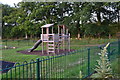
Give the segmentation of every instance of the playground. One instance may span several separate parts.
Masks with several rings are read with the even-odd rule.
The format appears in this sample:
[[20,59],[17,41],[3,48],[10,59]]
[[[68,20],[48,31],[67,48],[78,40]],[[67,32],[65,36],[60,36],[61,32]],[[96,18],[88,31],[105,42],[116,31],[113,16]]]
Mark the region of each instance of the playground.
[[[50,76],[52,78],[59,77],[63,77],[63,78],[71,76],[71,77],[76,78],[74,77],[79,77],[79,70],[82,70],[84,76],[87,76],[88,71],[84,68],[87,68],[87,63],[88,65],[87,58],[88,52],[87,48],[91,48],[91,55],[90,53],[91,59],[91,65],[90,63],[91,68],[94,68],[94,66],[93,66],[98,58],[98,54],[96,54],[100,52],[99,46],[109,42],[113,42],[118,40],[116,39],[90,39],[92,40],[83,39],[79,40],[75,39],[70,39],[70,51],[68,47],[66,48],[68,49],[63,49],[63,47],[60,47],[59,52],[60,53],[53,54],[55,53],[50,53],[48,54],[46,49],[48,48],[46,43],[43,45],[45,45],[44,47],[43,54],[42,51],[43,47],[42,46],[40,43],[38,47],[31,52],[28,51],[31,50],[31,46],[33,48],[38,41],[37,39],[35,40],[3,40],[3,46],[1,46],[5,49],[2,50],[2,59],[3,65],[5,60],[7,63],[7,65],[12,65],[9,63],[15,63],[15,66],[19,66],[17,69],[16,67],[12,69],[12,72],[17,72],[13,75],[14,79],[16,76],[18,79],[19,75],[16,74],[17,73],[19,73],[19,69],[21,64],[27,65],[25,64],[28,64],[29,65],[25,66],[24,65],[24,70],[21,70],[20,73],[29,74],[28,75],[29,78],[32,78],[36,75],[33,75],[35,70],[36,73],[36,70],[34,69],[36,66],[35,61],[32,61],[37,59],[35,58],[40,58],[40,60],[48,59],[51,58],[50,60],[39,63],[43,66],[41,66],[42,72],[42,78],[46,78]],[[11,69],[8,69],[7,74],[9,75],[8,77],[10,77]],[[3,78],[5,78],[6,76],[6,74],[3,74]],[[29,70],[31,70],[34,72],[29,73]],[[59,57],[60,55],[60,58],[53,58],[55,57]],[[93,71],[93,69],[89,69],[91,70],[92,73]],[[17,47],[15,48],[9,48],[11,47]],[[28,63],[30,62],[31,64],[30,66]],[[117,64],[113,63],[113,66]],[[50,73],[48,74],[46,73],[50,71]],[[21,77],[23,77],[22,74],[20,74]],[[24,78],[27,78],[27,76],[24,76]],[[7,46],[6,49],[4,46]],[[60,72],[58,71],[55,70],[60,70]],[[55,51],[58,52],[58,50]],[[79,50],[81,51],[76,51]],[[65,67],[66,65],[66,69]],[[6,68],[5,66],[4,68]],[[51,71],[52,69],[52,73]],[[115,60],[115,57],[114,58]],[[51,67],[48,67],[49,66]],[[30,76],[31,75],[33,76]],[[45,76],[46,75],[48,76]]]
[[1,7],[0,11],[2,14],[1,19],[1,23],[2,27],[1,27],[0,31],[2,35],[0,35],[0,52],[2,53],[0,56],[0,68],[1,76],[0,76],[3,80],[6,79],[10,80],[23,79],[37,80],[56,79],[58,80],[63,79],[69,79],[74,80],[72,79],[78,80],[84,79],[91,78],[89,79],[100,78],[102,79],[107,78],[113,79],[116,78],[120,78],[120,60],[119,62],[120,57],[119,52],[120,54],[120,17],[119,19],[120,2],[106,2],[102,1],[98,2],[74,1],[70,2],[71,1],[50,1],[52,2],[46,1],[33,1],[32,2],[20,1],[12,6],[8,2],[4,3],[0,3]]
[[[42,29],[41,39],[36,42],[33,47],[25,51],[19,51],[20,53],[31,54],[40,54],[42,56],[43,54],[43,56],[47,55],[45,56],[49,55],[53,54],[51,55],[66,54],[64,53],[72,51],[74,50],[70,50],[70,33],[69,35],[68,30],[66,26],[64,25],[58,25],[58,29],[57,33],[53,33],[55,32],[54,29],[53,25],[55,24],[48,24],[44,25],[41,27]],[[42,51],[34,51],[34,49],[35,49],[40,45],[38,44],[43,44],[41,45],[42,47]]]

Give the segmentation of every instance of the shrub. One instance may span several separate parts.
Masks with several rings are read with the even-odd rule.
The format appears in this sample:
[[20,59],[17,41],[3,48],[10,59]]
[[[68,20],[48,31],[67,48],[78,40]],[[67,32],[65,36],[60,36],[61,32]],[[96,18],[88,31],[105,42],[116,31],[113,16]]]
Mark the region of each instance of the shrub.
[[109,42],[103,49],[103,51],[102,49],[100,54],[99,52],[100,58],[101,59],[97,60],[98,65],[97,63],[95,70],[97,73],[94,74],[90,77],[95,78],[113,78],[112,74],[112,70],[110,66],[110,65],[107,54],[108,54],[107,51],[107,47],[109,46]]

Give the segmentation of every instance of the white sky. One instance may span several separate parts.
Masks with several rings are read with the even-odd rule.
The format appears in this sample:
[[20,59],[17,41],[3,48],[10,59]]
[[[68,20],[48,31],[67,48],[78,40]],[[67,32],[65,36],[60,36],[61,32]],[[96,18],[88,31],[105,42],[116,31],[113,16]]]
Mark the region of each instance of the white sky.
[[23,1],[21,0],[0,0],[0,3],[5,4],[7,4],[11,6],[14,6],[14,2],[16,5],[17,3]]

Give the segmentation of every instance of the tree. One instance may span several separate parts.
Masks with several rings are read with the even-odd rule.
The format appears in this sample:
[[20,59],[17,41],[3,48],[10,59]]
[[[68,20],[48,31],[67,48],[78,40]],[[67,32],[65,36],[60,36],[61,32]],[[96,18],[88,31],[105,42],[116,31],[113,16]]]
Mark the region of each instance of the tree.
[[[116,32],[111,28],[115,28],[116,31],[118,27],[118,32],[119,30],[119,3],[101,2],[100,3],[94,2],[54,2],[19,2],[15,7],[11,7],[7,5],[4,5],[3,10],[3,21],[2,19],[3,27],[3,34],[5,34],[12,37],[13,36],[20,35],[22,38],[24,33],[24,38],[26,35],[26,38],[32,36],[37,35],[41,33],[40,26],[46,24],[51,23],[60,24],[64,24],[68,26],[69,30],[69,32],[78,37],[79,38],[84,36],[82,35],[92,36],[96,37],[97,35],[100,39],[101,35],[109,36],[107,35],[114,35]],[[22,34],[19,33],[22,32]],[[8,34],[9,32],[10,34],[10,35]],[[117,21],[118,19],[118,23]],[[39,28],[39,32],[38,30]],[[117,14],[114,14],[115,13]],[[7,30],[9,31],[6,31]]]
[[107,54],[108,54],[107,51],[107,47],[109,46],[109,42],[104,48],[103,51],[102,49],[100,54],[99,52],[100,58],[100,60],[97,60],[98,64],[99,65],[96,65],[95,71],[96,71],[98,72],[94,74],[93,73],[92,78],[113,78],[112,74],[112,70],[110,66],[110,65]]
[[[6,37],[10,37],[11,36],[10,33],[11,28],[12,30],[13,25],[12,25],[15,21],[16,20],[12,17],[14,16],[10,16],[11,13],[15,11],[15,9],[14,8],[9,6],[10,5],[5,5],[1,4],[2,6],[2,34],[3,38]],[[8,16],[9,16],[9,17],[8,18]]]
[[87,23],[88,20],[89,22],[90,14],[90,7],[91,9],[90,4],[92,3],[82,2],[75,2],[70,5],[72,7],[72,11],[71,9],[69,14],[71,15],[69,17],[65,18],[65,23],[68,23],[69,26],[74,26],[71,28],[76,30],[75,31],[77,30],[78,38],[79,40],[81,32],[84,32],[82,30],[83,28],[81,27],[83,27],[85,23]]

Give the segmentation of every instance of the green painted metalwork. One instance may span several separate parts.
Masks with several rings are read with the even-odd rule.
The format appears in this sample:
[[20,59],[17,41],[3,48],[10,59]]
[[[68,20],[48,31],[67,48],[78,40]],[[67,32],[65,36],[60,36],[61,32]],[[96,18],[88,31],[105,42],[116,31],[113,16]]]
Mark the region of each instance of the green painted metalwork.
[[90,48],[88,48],[88,75],[90,75]]
[[120,57],[120,39],[118,39],[118,53]]
[[20,42],[18,39],[18,45],[19,47],[19,42]]
[[36,77],[38,78],[35,79],[40,80],[40,70],[39,66],[40,68],[39,59],[38,57],[36,60],[37,65],[36,63],[36,69],[37,73]]
[[23,80],[24,78],[24,63],[23,65]]
[[12,68],[10,71],[10,80],[12,80],[12,76],[13,72],[12,74]]
[[[86,49],[78,50],[61,55],[53,56],[49,56],[46,58],[39,59],[39,58],[35,60],[37,61],[31,60],[30,63],[26,61],[22,62],[24,63],[20,65],[20,63],[16,63],[16,65],[15,66],[10,68],[11,67],[8,67],[5,69],[4,70],[10,69],[10,71],[6,72],[4,76],[4,74],[2,74],[2,78],[7,78],[8,80],[8,78],[12,79],[13,77],[15,78],[19,78],[19,80],[22,78],[24,79],[25,78],[30,78],[40,80],[40,79],[42,80],[46,78],[56,78],[54,79],[61,78],[71,78],[71,76],[68,75],[73,75],[72,77],[78,77],[79,73],[79,71],[77,71],[77,68],[82,71],[84,76],[83,76],[84,78],[88,76],[92,73],[93,65],[93,60],[95,63],[96,58],[97,57],[93,55],[97,55],[96,51],[100,51],[101,50],[97,47],[93,47],[95,48],[90,48]],[[120,53],[120,41],[119,41],[115,43],[111,43],[109,47],[108,48],[108,53],[110,53],[114,48],[114,46],[116,46],[115,48],[119,48],[113,53]],[[110,58],[113,55],[109,55]],[[76,73],[73,72],[76,70]],[[76,69],[72,68],[75,67]],[[77,76],[76,74],[77,72]]]
[[[40,66],[41,64],[40,69],[40,75],[41,77],[39,78],[42,78],[42,62],[40,62]],[[42,60],[42,59],[41,58],[41,60]]]
[[8,73],[6,73],[6,80],[8,77]]

